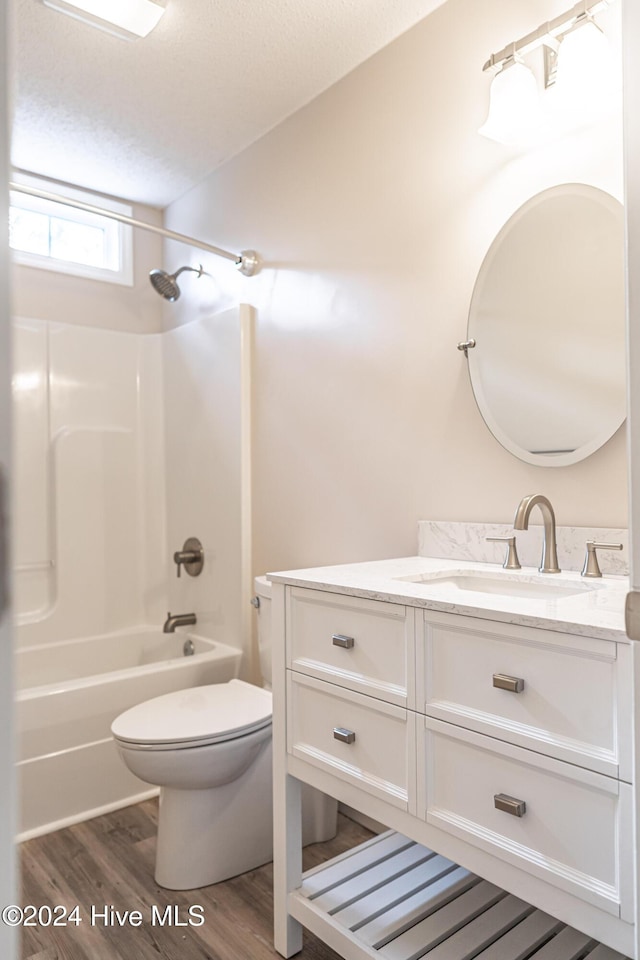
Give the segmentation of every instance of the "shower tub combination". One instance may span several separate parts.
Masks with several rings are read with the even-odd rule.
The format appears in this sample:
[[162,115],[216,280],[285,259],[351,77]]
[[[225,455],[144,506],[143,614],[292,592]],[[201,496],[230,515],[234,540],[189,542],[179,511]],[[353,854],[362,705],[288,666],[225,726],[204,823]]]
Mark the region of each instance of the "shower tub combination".
[[[149,698],[187,687],[230,680],[239,674],[241,650],[191,634],[195,655],[183,656],[184,634],[164,635],[150,627],[107,633],[115,609],[120,623],[139,623],[142,596],[155,596],[165,576],[160,562],[166,547],[156,536],[166,523],[168,532],[199,511],[203,541],[216,543],[218,594],[204,603],[218,605],[229,636],[247,646],[249,612],[239,588],[247,564],[250,430],[251,308],[241,305],[231,311],[199,317],[160,338],[28,318],[16,354],[14,405],[18,412],[17,481],[15,550],[18,624],[30,625],[26,635],[53,638],[45,644],[20,646],[17,653],[17,693],[18,765],[22,796],[21,840],[136,801],[154,792],[126,770],[111,739],[110,724],[119,713]],[[231,261],[245,278],[258,274],[262,262],[255,250],[230,251],[106,208],[98,212],[105,217]],[[198,476],[194,488],[181,486],[168,509],[156,467],[166,457],[167,463],[179,463],[185,475]],[[172,273],[152,271],[153,288],[172,303],[179,296],[178,277],[205,271],[185,266]],[[22,183],[11,183],[11,190],[94,213],[95,206]],[[122,574],[122,556],[145,557],[152,578],[147,581]],[[206,413],[191,424],[190,443],[184,442],[182,412],[187,398]],[[103,546],[93,564],[79,565],[77,560],[98,544]],[[65,640],[86,629],[85,639]],[[219,491],[213,510],[210,490]],[[84,613],[76,616],[80,599]],[[151,531],[150,543],[141,534]]]
[[[164,634],[153,628],[143,627],[111,634],[22,648],[16,653],[17,689],[16,720],[18,736],[18,767],[22,813],[19,840],[25,840],[158,794],[129,772],[118,755],[109,729],[117,714],[149,698],[188,687],[226,681],[238,676],[242,650],[189,633]],[[182,649],[186,639],[193,641],[194,655],[185,656]]]

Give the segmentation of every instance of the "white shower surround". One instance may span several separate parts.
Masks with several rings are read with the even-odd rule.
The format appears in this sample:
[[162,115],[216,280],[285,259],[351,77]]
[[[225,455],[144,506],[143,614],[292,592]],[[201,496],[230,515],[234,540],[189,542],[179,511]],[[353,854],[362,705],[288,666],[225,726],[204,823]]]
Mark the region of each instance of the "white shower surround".
[[[248,654],[250,633],[249,470],[251,310],[243,307],[197,320],[165,334],[143,336],[37,320],[15,321],[16,488],[15,569],[18,662],[24,673],[18,707],[19,765],[23,794],[20,837],[33,836],[149,795],[148,786],[130,775],[116,755],[108,725],[122,708],[182,686],[223,681],[239,674],[242,654]],[[149,666],[148,640],[167,656],[169,638],[158,632],[169,608],[173,614],[196,611],[198,643],[215,647],[190,659],[174,656]],[[189,535],[202,539],[206,562],[202,576],[177,578],[172,555]],[[72,743],[54,733],[73,726]]]
[[14,322],[15,493],[14,576],[18,647],[109,633],[138,624],[157,623],[166,611],[165,599],[167,574],[164,470],[158,468],[164,459],[161,339],[30,319]]

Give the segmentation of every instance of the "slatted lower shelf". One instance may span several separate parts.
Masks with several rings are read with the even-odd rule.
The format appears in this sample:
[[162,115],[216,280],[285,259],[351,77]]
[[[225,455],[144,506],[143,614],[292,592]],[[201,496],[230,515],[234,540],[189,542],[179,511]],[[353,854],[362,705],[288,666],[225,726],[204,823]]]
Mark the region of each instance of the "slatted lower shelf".
[[428,960],[624,960],[623,956],[428,849],[391,830],[304,875],[302,886],[289,896],[289,912],[347,960],[361,960],[368,957],[378,960],[417,960],[428,955]]

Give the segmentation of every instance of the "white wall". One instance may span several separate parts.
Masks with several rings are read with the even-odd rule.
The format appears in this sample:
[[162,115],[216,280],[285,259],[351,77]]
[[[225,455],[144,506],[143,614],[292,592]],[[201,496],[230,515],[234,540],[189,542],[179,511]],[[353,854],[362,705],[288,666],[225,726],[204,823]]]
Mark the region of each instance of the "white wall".
[[[631,568],[632,584],[636,590],[640,590],[640,445],[638,429],[640,422],[640,171],[638,167],[638,157],[640,153],[640,112],[637,107],[640,100],[640,60],[637,49],[637,39],[640,34],[640,0],[624,0],[625,52],[625,182],[627,201],[627,274],[629,305],[629,342],[630,464],[631,527],[633,556]],[[637,833],[640,840],[640,831],[637,826]]]
[[[473,284],[486,250],[503,223],[530,196],[557,183],[583,180],[621,197],[622,172],[620,132],[617,123],[603,123],[522,154],[478,137],[486,112],[490,79],[481,69],[489,54],[567,9],[563,0],[450,0],[445,5],[167,209],[166,226],[236,250],[254,246],[268,262],[260,277],[243,280],[227,263],[203,256],[211,277],[183,285],[183,298],[167,316],[171,324],[190,318],[201,305],[205,280],[209,302],[219,308],[241,299],[257,307],[254,448],[254,563],[255,571],[415,553],[417,520],[421,518],[509,522],[522,495],[540,491],[551,497],[560,524],[626,526],[627,518],[625,431],[580,465],[555,469],[530,466],[512,457],[493,439],[478,413],[457,341],[464,337]],[[615,4],[608,17],[613,24],[620,8]]]
[[[0,496],[0,542],[2,546],[0,557],[0,728],[2,732],[0,739],[0,903],[7,905],[17,901],[15,870],[14,841],[15,830],[13,715],[13,669],[11,612],[7,602],[10,582],[9,555],[9,506],[6,499],[11,467],[11,417],[10,410],[11,350],[9,288],[9,255],[6,231],[0,232],[0,480],[3,490]],[[8,143],[9,119],[8,20],[6,3],[0,6],[0,183],[7,184],[9,177],[9,156]],[[17,940],[15,930],[0,923],[0,956],[12,960],[17,954]],[[0,222],[8,223],[8,195],[4,185],[0,191]]]

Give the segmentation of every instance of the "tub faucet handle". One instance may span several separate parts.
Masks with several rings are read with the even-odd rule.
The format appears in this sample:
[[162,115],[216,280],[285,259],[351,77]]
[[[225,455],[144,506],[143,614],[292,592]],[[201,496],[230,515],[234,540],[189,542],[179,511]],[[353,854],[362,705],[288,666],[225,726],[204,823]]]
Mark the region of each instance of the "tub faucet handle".
[[174,552],[173,559],[177,567],[177,577],[180,578],[182,565],[190,576],[198,576],[202,571],[204,564],[204,551],[201,543],[196,537],[189,537],[184,544],[182,550]]

